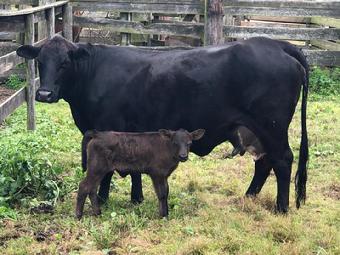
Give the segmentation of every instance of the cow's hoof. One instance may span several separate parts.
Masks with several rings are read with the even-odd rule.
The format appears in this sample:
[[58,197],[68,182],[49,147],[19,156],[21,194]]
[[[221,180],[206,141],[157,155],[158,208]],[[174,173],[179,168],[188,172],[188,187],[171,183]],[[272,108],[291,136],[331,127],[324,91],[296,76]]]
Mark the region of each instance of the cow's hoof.
[[255,193],[249,192],[248,194],[248,192],[244,195],[248,198],[255,198],[257,195],[257,193]]
[[98,197],[99,204],[101,205],[105,204],[108,200],[108,197],[104,197],[104,198],[98,195],[97,197]]
[[276,206],[276,208],[275,213],[283,215],[287,215],[288,213],[288,207],[286,207]]
[[81,220],[82,216],[82,214],[76,214],[75,216],[77,220]]
[[143,202],[144,198],[145,197],[142,197],[138,198],[131,198],[131,203],[136,204],[141,204]]

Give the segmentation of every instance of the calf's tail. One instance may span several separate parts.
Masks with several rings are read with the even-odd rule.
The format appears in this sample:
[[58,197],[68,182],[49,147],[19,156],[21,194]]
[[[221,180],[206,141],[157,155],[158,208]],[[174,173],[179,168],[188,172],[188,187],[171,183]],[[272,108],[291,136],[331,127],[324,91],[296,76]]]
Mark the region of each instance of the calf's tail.
[[87,167],[87,146],[88,144],[94,137],[97,132],[98,131],[90,130],[88,132],[87,130],[83,137],[81,145],[81,149],[82,165],[83,171],[86,171]]

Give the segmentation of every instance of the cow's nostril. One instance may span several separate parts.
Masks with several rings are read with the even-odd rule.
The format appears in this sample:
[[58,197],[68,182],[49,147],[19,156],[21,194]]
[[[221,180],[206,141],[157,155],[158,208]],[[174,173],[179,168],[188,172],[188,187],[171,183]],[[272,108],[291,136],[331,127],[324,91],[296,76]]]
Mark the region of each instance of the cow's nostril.
[[52,93],[53,92],[47,91],[39,91],[39,95],[44,98],[48,98]]

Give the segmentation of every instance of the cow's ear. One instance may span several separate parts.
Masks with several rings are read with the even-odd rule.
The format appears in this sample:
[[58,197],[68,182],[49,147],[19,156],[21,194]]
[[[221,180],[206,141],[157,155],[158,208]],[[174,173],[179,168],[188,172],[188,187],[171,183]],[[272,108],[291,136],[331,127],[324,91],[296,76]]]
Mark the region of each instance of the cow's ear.
[[40,51],[40,47],[37,47],[29,45],[24,45],[20,47],[16,50],[17,55],[24,58],[29,59],[33,59],[37,57]]
[[198,140],[202,138],[205,132],[205,130],[203,129],[198,129],[190,133],[192,138],[192,140]]
[[160,129],[158,132],[160,133],[162,137],[167,138],[171,138],[172,136],[172,132],[169,130],[164,129]]
[[70,50],[68,53],[71,60],[86,60],[90,55],[89,51],[87,49],[80,47],[74,50]]

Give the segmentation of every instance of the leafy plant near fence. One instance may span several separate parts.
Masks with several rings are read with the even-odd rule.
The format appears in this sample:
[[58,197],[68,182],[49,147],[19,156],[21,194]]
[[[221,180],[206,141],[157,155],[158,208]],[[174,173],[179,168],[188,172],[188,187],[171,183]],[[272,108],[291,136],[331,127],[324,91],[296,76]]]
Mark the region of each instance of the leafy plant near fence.
[[17,90],[25,86],[25,81],[21,79],[18,75],[14,74],[13,74],[11,75],[10,75],[5,83],[5,86],[10,89]]
[[[60,143],[60,136],[63,136],[64,129],[60,127],[74,125],[73,122],[65,121],[61,120],[59,124],[52,120],[46,112],[40,110],[38,117],[39,129],[35,132],[26,132],[24,108],[22,106],[6,124],[7,127],[1,130],[0,145],[0,218],[16,218],[15,213],[11,209],[17,207],[24,207],[33,208],[43,204],[51,206],[55,205],[56,201],[70,191],[76,189],[75,177],[64,176],[66,172],[64,166],[55,158],[59,156],[57,152],[67,151],[70,155],[74,150],[78,154],[78,144],[77,140],[68,139],[70,143]],[[61,116],[54,116],[59,119]]]
[[15,139],[8,138],[1,144],[0,153],[0,204],[5,205],[18,203],[22,204],[26,204],[30,198],[35,198],[41,201],[47,201],[51,203],[55,202],[59,195],[59,189],[60,181],[57,176],[62,170],[57,167],[52,165],[46,153],[49,149],[45,139],[41,137],[37,137],[33,134],[22,134],[24,135],[15,136]]
[[312,69],[311,67],[310,78],[310,92],[317,95],[321,96],[325,96],[338,95],[340,92],[340,69],[339,67],[331,68],[327,68],[313,67]]

